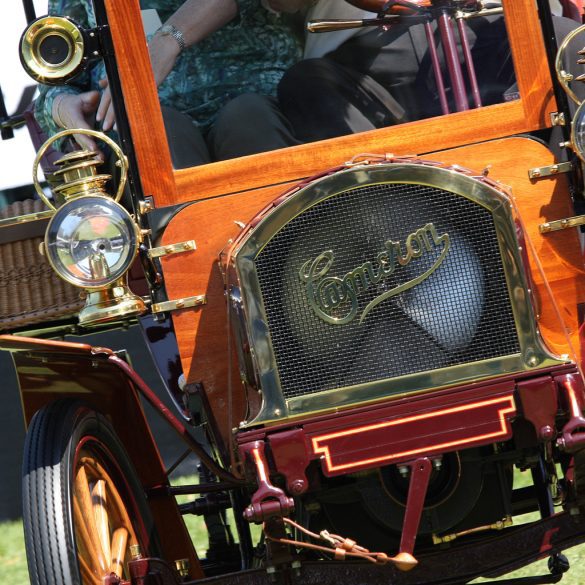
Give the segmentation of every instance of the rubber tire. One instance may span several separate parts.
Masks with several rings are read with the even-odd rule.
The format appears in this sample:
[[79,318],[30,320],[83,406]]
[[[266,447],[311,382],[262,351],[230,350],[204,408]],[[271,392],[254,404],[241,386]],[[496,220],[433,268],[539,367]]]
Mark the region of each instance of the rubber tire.
[[26,436],[23,466],[23,514],[25,541],[30,580],[32,585],[53,585],[57,584],[82,585],[75,539],[72,494],[75,459],[77,446],[86,439],[106,448],[110,455],[99,460],[108,469],[116,469],[121,473],[126,485],[121,487],[122,481],[116,483],[137,534],[144,555],[158,556],[159,547],[151,514],[137,475],[123,446],[105,417],[75,401],[69,400],[59,400],[39,410],[33,417]]

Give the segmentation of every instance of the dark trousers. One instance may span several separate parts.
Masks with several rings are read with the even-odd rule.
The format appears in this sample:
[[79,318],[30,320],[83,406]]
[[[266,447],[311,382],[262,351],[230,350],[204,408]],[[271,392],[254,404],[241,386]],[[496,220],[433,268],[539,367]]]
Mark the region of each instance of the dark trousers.
[[295,137],[290,124],[278,107],[275,99],[267,96],[249,93],[241,95],[233,99],[223,107],[209,132],[204,136],[193,122],[190,117],[170,108],[163,107],[163,117],[174,168],[185,168],[220,160],[224,160],[282,148],[300,143]]

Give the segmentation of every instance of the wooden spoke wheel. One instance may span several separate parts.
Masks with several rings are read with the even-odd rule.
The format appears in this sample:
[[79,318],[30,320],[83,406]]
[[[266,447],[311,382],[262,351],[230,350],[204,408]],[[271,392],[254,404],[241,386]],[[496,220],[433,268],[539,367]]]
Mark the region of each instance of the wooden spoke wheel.
[[131,545],[139,545],[143,554],[156,555],[158,551],[153,524],[145,497],[129,458],[109,422],[101,415],[73,401],[58,401],[39,411],[32,420],[27,436],[25,447],[23,499],[25,538],[31,583],[46,585],[57,583],[101,585],[112,572],[121,578],[126,578]]

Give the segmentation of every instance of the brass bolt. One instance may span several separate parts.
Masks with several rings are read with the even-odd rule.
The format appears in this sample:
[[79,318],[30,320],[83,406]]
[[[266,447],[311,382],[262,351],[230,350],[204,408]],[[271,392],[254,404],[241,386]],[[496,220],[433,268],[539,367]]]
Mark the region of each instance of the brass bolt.
[[189,559],[185,558],[181,559],[175,560],[175,567],[178,573],[181,578],[186,578],[189,576],[190,566]]
[[145,214],[151,211],[152,211],[153,207],[152,202],[150,199],[146,199],[139,202],[139,210],[141,214]]
[[132,560],[138,560],[142,558],[142,554],[140,545],[138,544],[132,544],[134,545],[130,545],[130,553]]

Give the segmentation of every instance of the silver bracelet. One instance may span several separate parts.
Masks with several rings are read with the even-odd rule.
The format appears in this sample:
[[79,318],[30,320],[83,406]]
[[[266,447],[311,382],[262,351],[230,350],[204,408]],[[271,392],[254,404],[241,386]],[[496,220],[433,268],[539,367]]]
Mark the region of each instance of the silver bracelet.
[[179,45],[180,52],[183,52],[186,47],[185,39],[183,33],[172,24],[166,24],[158,29],[156,32],[164,36],[168,35],[173,37]]

